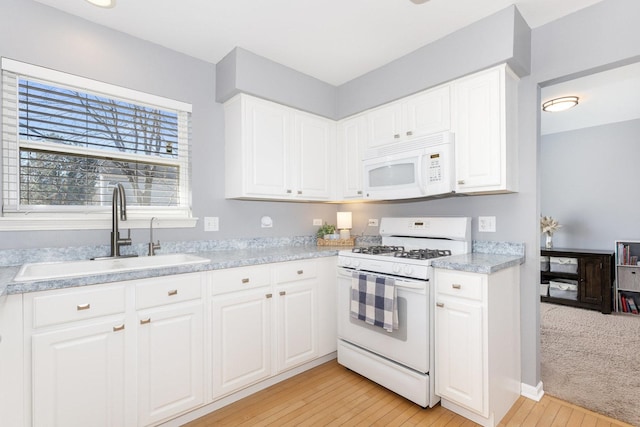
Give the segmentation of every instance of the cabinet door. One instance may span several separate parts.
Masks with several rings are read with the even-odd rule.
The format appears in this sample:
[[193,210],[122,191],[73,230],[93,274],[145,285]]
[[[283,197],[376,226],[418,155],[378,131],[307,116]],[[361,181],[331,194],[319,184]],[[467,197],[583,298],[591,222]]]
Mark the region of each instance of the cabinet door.
[[445,86],[410,97],[405,104],[405,124],[403,128],[403,136],[409,138],[428,135],[433,133],[445,131],[450,129],[450,93],[449,86]]
[[316,293],[317,281],[313,279],[276,287],[275,295],[276,299],[277,359],[277,370],[280,372],[316,358],[318,354],[318,329],[317,298]]
[[453,110],[452,117],[456,148],[455,152],[456,162],[456,172],[457,192],[466,192],[499,189],[502,185],[506,168],[504,163],[505,137],[502,126],[502,118],[504,114],[501,99],[503,78],[501,69],[495,68],[458,81],[453,84],[454,93]]
[[369,112],[366,115],[368,126],[367,148],[376,148],[381,146],[399,141],[401,137],[402,125],[402,106],[400,102],[395,102],[390,104],[380,107]]
[[[291,155],[291,113],[287,107],[253,98],[246,98],[245,115],[243,123],[245,134],[243,143],[245,147],[241,159],[235,159],[243,164],[245,184],[245,190],[249,195],[264,196],[277,196],[281,198],[285,196],[291,196],[293,191],[292,180],[290,175],[292,160]],[[225,167],[234,167],[232,164]]]
[[201,300],[194,303],[166,306],[158,309],[141,311],[138,315],[138,404],[139,424],[144,425],[151,424],[198,406],[204,403],[204,382],[204,355],[203,309]]
[[602,259],[598,257],[580,257],[578,261],[579,263],[579,285],[580,301],[586,303],[600,305],[603,299],[603,288],[605,282],[604,280]]
[[300,113],[295,113],[294,163],[292,171],[297,183],[294,190],[294,196],[303,199],[309,199],[328,200],[332,194],[332,174],[330,168],[335,166],[335,150],[333,146],[335,139],[335,124],[327,119]]
[[251,291],[233,293],[214,297],[212,301],[212,346],[213,368],[213,398],[219,397],[271,376],[271,302],[272,295],[269,288],[262,288]]
[[111,321],[105,321],[86,326],[62,328],[52,332],[40,333],[32,335],[32,367],[33,425],[38,427],[43,426],[72,427],[97,426],[118,426],[131,425],[125,418],[125,339],[124,318]]
[[436,373],[435,380],[436,394],[474,411],[482,413],[484,406],[484,364],[482,306],[479,304],[451,298],[436,297],[437,303],[435,318],[435,367]]
[[363,175],[362,158],[366,135],[366,120],[364,116],[359,116],[354,118],[348,119],[343,121],[338,124],[338,149],[336,150],[339,161],[340,169],[338,175],[340,178],[339,188],[341,194],[338,196],[343,199],[363,199],[362,181]]

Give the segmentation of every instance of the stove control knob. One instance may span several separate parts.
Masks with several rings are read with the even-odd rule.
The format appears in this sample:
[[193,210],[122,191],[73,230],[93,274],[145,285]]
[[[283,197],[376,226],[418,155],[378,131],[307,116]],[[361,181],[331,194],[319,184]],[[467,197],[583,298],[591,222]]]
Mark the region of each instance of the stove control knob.
[[394,264],[393,263],[392,268],[393,273],[400,273],[401,268],[399,264]]
[[347,258],[344,258],[342,263],[345,266],[350,266],[351,264],[351,259]]
[[413,267],[409,265],[406,265],[403,270],[406,275],[408,276],[412,274],[413,272]]
[[356,260],[354,260],[353,265],[356,269],[357,268],[360,266],[360,261]]

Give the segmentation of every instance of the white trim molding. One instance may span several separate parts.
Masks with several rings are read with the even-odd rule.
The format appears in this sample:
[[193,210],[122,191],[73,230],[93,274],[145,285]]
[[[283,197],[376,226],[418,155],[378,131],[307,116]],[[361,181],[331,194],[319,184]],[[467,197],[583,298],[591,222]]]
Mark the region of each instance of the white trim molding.
[[521,394],[522,396],[536,401],[540,401],[544,395],[543,384],[541,380],[535,387],[521,382]]

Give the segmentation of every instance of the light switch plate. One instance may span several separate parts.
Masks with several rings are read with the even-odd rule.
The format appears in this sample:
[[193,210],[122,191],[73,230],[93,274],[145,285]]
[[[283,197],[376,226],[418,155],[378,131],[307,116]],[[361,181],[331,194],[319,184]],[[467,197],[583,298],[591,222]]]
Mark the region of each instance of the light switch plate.
[[378,219],[369,219],[368,222],[368,226],[376,227],[380,224],[378,224]]
[[204,217],[204,231],[219,231],[219,217]]
[[322,226],[322,219],[313,219],[313,226]]
[[494,216],[481,216],[479,217],[478,218],[478,231],[481,232],[496,232],[496,217]]

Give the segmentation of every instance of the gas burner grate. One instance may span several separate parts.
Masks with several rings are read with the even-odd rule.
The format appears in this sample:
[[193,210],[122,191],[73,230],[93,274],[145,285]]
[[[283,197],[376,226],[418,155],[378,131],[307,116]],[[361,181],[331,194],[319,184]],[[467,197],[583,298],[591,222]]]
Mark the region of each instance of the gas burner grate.
[[404,246],[397,246],[377,245],[379,246],[360,247],[356,247],[352,249],[352,253],[371,254],[375,255],[384,254],[392,254],[400,252],[404,252]]
[[451,250],[426,249],[416,249],[414,250],[394,252],[394,256],[399,258],[420,259],[429,259],[447,256],[451,255]]

